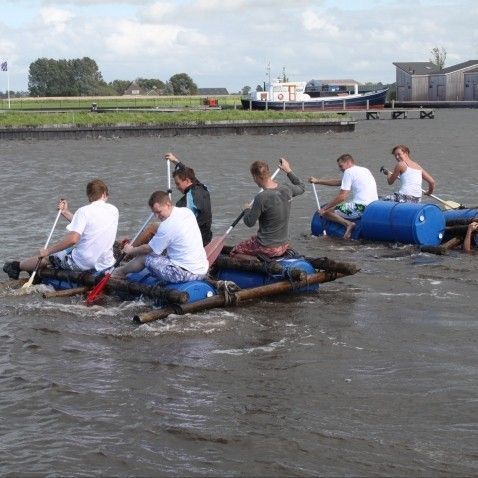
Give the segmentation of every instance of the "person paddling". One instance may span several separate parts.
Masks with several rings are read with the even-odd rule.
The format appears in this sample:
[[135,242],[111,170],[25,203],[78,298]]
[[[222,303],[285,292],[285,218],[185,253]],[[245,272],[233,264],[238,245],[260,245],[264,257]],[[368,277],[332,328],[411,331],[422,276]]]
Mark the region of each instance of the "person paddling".
[[32,272],[38,268],[44,267],[49,264],[58,269],[81,271],[95,270],[100,271],[111,267],[115,262],[113,254],[113,245],[117,232],[119,212],[115,206],[107,203],[109,195],[108,188],[102,180],[94,179],[87,184],[86,193],[90,203],[78,209],[74,214],[69,211],[68,204],[65,200],[61,200],[57,207],[62,211],[62,215],[70,222],[67,226],[68,233],[59,241],[49,247],[40,249],[38,255],[19,261],[7,262],[2,269],[13,279],[18,279],[20,271]]
[[175,283],[197,280],[203,280],[206,276],[209,266],[205,251],[202,245],[202,237],[195,217],[192,211],[187,208],[173,206],[167,192],[161,191],[155,191],[149,199],[148,204],[152,211],[161,222],[155,234],[148,244],[135,246],[126,243],[122,251],[133,259],[112,272],[112,277],[123,278],[129,273],[141,271],[145,267],[158,279],[160,284]]
[[386,175],[388,184],[391,185],[398,179],[400,179],[400,189],[392,195],[386,196],[383,199],[402,203],[407,202],[417,203],[421,201],[422,193],[422,179],[428,184],[428,190],[423,194],[430,195],[433,193],[435,186],[435,181],[432,176],[417,163],[410,158],[410,151],[408,147],[404,145],[397,145],[391,150],[396,160],[396,164],[392,172],[388,171],[383,167],[381,171]]
[[284,157],[279,159],[279,168],[287,174],[290,184],[280,184],[272,179],[268,164],[263,161],[256,161],[251,164],[250,171],[254,182],[264,190],[257,194],[252,204],[245,205],[243,220],[247,227],[252,227],[259,221],[259,228],[257,234],[238,244],[231,250],[230,255],[234,256],[239,254],[256,256],[261,255],[269,257],[278,257],[284,255],[289,248],[289,222],[292,198],[304,193],[306,185],[293,173],[289,163]]
[[[173,176],[176,187],[183,195],[176,203],[176,207],[186,207],[190,209],[196,218],[201,234],[204,247],[212,240],[212,215],[210,194],[206,186],[198,180],[193,169],[183,164],[173,153],[169,152],[165,154],[164,159],[175,165]],[[154,235],[158,229],[159,223],[153,222],[143,231],[134,243],[136,246],[147,243]]]
[[[375,180],[371,173],[367,168],[356,165],[353,157],[349,154],[343,154],[337,159],[338,167],[343,173],[342,179],[322,179],[314,177],[309,178],[309,183],[331,186],[340,186],[340,192],[324,206],[319,210],[319,214],[329,220],[343,225],[345,228],[344,239],[350,239],[355,226],[354,219],[360,218],[366,207],[369,203],[378,199],[377,188]],[[352,192],[352,201],[346,202],[350,192]]]

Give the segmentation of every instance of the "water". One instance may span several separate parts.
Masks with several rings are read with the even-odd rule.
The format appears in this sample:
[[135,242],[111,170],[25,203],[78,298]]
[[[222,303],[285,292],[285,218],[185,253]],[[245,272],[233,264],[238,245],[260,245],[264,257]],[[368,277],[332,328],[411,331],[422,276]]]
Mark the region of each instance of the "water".
[[[420,253],[412,246],[370,243],[366,245],[310,236],[310,221],[316,205],[311,188],[294,202],[290,233],[295,248],[308,255],[358,263],[360,273],[323,285],[318,293],[307,296],[266,299],[235,308],[205,312],[139,326],[130,323],[134,314],[147,308],[147,304],[109,302],[109,307],[86,308],[80,298],[42,299],[41,286],[21,297],[8,290],[0,291],[0,474],[155,476],[465,476],[478,475],[477,428],[477,256],[453,252],[445,257]],[[222,233],[256,192],[247,169],[252,160],[265,159],[274,164],[280,156],[287,156],[299,176],[335,177],[339,172],[334,159],[348,151],[375,173],[380,193],[392,192],[379,170],[382,165],[393,167],[392,145],[409,144],[413,156],[437,179],[437,196],[477,206],[476,146],[478,110],[437,111],[435,120],[361,121],[353,133],[258,136],[153,138],[107,140],[3,142],[1,153],[1,262],[29,255],[42,245],[55,218],[57,198],[67,197],[73,210],[85,203],[84,187],[91,177],[101,177],[110,185],[111,201],[120,208],[120,235],[132,235],[150,213],[145,204],[152,190],[168,187],[163,153],[171,150],[194,168],[212,192],[215,233]],[[229,245],[249,236],[253,232],[240,223],[229,236]],[[321,203],[332,197],[334,188],[317,187]],[[64,221],[53,239],[64,233]]]

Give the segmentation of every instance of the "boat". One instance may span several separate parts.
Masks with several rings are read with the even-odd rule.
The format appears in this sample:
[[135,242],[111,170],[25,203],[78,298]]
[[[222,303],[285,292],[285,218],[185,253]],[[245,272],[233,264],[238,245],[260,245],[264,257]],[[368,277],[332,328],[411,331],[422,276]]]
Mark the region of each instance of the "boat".
[[294,82],[277,80],[271,83],[265,84],[264,90],[253,92],[241,99],[243,109],[258,110],[294,110],[311,111],[332,110],[383,109],[385,102],[388,88],[373,91],[363,92],[358,91],[359,83],[353,80],[311,80],[307,82]]
[[[353,221],[355,225],[351,238],[357,240],[388,242],[417,245],[424,251],[442,254],[448,250],[461,244],[465,235],[469,223],[474,220],[478,220],[478,209],[464,208],[453,210],[443,210],[435,204],[421,203],[400,203],[392,201],[377,200],[369,204],[361,217]],[[313,235],[318,236],[328,235],[332,237],[344,237],[345,227],[322,217],[319,213],[315,212],[311,221],[311,231]],[[474,235],[474,245],[478,247],[478,235]]]
[[[227,252],[220,255],[211,269],[207,280],[170,284],[163,286],[158,284],[156,279],[145,268],[141,272],[129,274],[125,281],[111,277],[104,290],[105,294],[115,295],[124,301],[143,297],[152,303],[153,309],[134,316],[133,321],[143,323],[165,318],[171,314],[182,314],[201,311],[213,308],[238,305],[247,300],[290,293],[301,294],[315,292],[321,283],[328,282],[344,276],[355,274],[359,270],[355,265],[333,261],[327,258],[283,257],[277,260],[263,260],[253,257],[247,260],[230,257]],[[48,267],[38,270],[37,277],[42,283],[53,287],[57,292],[47,293],[44,297],[64,296],[87,292],[101,280],[101,274],[85,272],[59,270]]]

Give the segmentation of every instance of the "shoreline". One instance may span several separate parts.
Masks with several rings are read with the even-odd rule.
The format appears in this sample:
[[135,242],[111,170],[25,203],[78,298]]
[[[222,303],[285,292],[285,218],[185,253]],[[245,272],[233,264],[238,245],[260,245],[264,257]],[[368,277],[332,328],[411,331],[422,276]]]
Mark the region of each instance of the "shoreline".
[[264,120],[243,120],[227,121],[189,122],[165,124],[143,124],[123,123],[104,125],[91,125],[79,126],[71,124],[58,124],[21,127],[0,127],[0,140],[28,140],[35,139],[42,140],[65,139],[93,139],[108,138],[112,139],[129,137],[156,136],[169,137],[191,135],[202,135],[221,136],[233,134],[237,135],[248,134],[254,135],[269,134],[285,134],[289,132],[298,133],[320,133],[354,131],[356,122],[351,120],[335,119],[328,118],[320,120],[294,119]]

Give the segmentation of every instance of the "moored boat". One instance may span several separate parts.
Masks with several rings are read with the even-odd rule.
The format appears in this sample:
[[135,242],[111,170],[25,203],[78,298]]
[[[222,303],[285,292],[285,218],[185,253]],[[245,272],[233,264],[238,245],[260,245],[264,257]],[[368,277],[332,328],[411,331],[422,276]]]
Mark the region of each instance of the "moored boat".
[[340,80],[324,81],[312,80],[308,82],[288,82],[276,81],[265,85],[264,91],[256,91],[241,99],[243,109],[264,110],[302,110],[306,111],[366,109],[372,108],[376,109],[384,107],[388,88],[373,91],[363,92],[358,91],[359,84],[353,80]]

